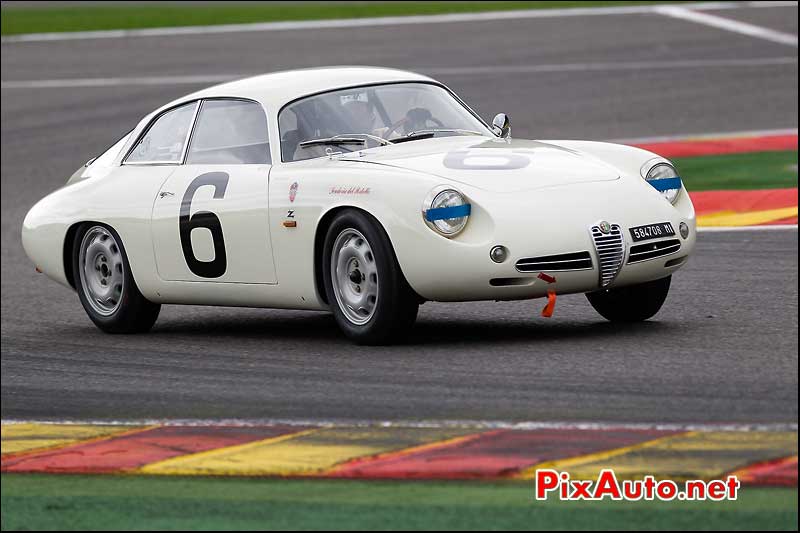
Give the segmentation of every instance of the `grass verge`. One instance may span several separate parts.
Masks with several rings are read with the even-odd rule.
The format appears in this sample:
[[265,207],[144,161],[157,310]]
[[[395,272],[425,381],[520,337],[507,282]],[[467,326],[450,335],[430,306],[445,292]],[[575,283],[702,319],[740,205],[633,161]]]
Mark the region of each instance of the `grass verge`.
[[777,530],[797,528],[797,489],[744,488],[736,502],[585,502],[535,501],[529,483],[395,482],[375,481],[119,476],[82,476],[6,474],[2,476],[2,530],[29,529],[415,529],[755,529]]
[[766,152],[694,157],[688,158],[676,158],[672,160],[689,191],[718,190],[741,190],[798,187],[798,151],[782,151],[780,152]]
[[61,32],[228,24],[297,20],[303,20],[453,13],[524,9],[601,6],[658,3],[629,1],[558,1],[546,2],[542,1],[452,2],[435,1],[427,2],[405,2],[265,2],[239,3],[233,2],[172,4],[164,2],[141,3],[134,5],[104,3],[100,5],[79,5],[67,7],[4,7],[2,11],[2,35],[48,32]]

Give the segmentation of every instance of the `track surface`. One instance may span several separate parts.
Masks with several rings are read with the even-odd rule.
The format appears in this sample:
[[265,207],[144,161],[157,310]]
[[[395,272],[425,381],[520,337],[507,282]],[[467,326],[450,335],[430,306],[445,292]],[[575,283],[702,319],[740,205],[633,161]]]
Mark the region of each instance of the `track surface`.
[[[152,334],[126,337],[101,335],[87,320],[75,295],[34,273],[19,244],[19,229],[26,210],[41,196],[61,185],[74,169],[130,128],[140,117],[162,103],[202,85],[171,85],[65,89],[2,89],[2,418],[203,418],[474,419],[663,422],[797,422],[798,232],[702,233],[695,258],[675,278],[669,300],[655,322],[620,328],[601,321],[582,296],[560,298],[553,320],[537,318],[543,302],[426,304],[408,345],[381,349],[354,347],[342,338],[328,314],[283,311],[165,307]],[[248,73],[327,64],[380,64],[428,71],[450,85],[486,117],[503,110],[512,117],[516,137],[597,139],[793,127],[797,126],[797,49],[654,14],[292,32],[254,33],[2,45],[2,81],[60,78]],[[469,68],[593,63],[772,58],[795,58],[787,65],[522,73],[468,73]],[[797,7],[729,10],[717,14],[797,34]]]

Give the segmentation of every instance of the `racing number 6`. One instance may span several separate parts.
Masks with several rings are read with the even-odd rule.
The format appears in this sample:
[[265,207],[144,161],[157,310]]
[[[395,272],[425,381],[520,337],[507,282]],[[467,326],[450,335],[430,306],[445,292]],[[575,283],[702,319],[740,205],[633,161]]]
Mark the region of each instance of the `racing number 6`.
[[[211,184],[214,188],[214,199],[223,199],[229,180],[229,175],[224,172],[210,172],[198,176],[191,182],[184,195],[181,204],[179,220],[179,229],[181,244],[185,260],[190,270],[198,276],[206,278],[216,278],[221,276],[226,272],[227,264],[224,239],[220,220],[214,213],[207,211],[199,211],[190,216],[192,200],[198,188]],[[202,261],[197,259],[192,248],[191,231],[196,228],[205,228],[210,231],[213,239],[214,253],[214,259],[210,261]]]

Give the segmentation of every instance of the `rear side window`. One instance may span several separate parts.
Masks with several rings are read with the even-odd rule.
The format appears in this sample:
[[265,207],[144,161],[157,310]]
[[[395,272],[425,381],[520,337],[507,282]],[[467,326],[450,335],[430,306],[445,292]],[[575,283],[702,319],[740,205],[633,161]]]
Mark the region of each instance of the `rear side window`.
[[166,112],[159,117],[155,121],[132,149],[125,162],[130,163],[180,163],[191,126],[197,102],[193,102]]
[[271,163],[267,129],[267,120],[262,106],[254,102],[241,100],[207,100],[202,103],[187,155],[186,164],[267,164]]

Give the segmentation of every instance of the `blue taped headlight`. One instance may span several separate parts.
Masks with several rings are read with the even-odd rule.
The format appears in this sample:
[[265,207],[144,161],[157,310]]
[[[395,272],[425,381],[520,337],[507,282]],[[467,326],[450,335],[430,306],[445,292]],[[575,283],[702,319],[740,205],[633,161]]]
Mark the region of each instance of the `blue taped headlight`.
[[674,167],[667,163],[661,162],[654,165],[645,175],[645,179],[669,201],[674,204],[678,197],[682,186],[682,182]]
[[423,219],[430,228],[443,236],[452,237],[461,232],[466,225],[471,211],[471,206],[460,192],[453,189],[443,188],[438,188],[433,190],[423,205]]
[[426,221],[433,222],[443,220],[452,220],[467,217],[471,212],[471,204],[463,204],[455,206],[434,208],[428,209],[425,214]]

